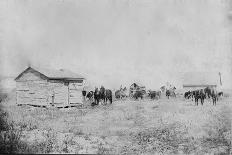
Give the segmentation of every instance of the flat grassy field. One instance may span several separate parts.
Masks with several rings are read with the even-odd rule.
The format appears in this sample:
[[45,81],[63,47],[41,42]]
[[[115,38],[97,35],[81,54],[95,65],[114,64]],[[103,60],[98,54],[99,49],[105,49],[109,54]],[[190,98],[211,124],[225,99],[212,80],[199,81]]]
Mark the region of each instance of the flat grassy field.
[[[130,100],[114,101],[112,105],[101,105],[94,107],[89,107],[82,109],[75,108],[51,109],[27,106],[16,106],[13,97],[1,103],[2,110],[1,117],[4,113],[9,128],[1,133],[7,132],[11,136],[12,132],[16,132],[17,142],[18,147],[12,149],[13,152],[30,153],[80,153],[103,154],[229,154],[231,150],[231,142],[232,98],[228,96],[218,100],[217,106],[213,106],[211,100],[206,100],[204,105],[195,106],[193,101],[187,100],[182,97],[168,99],[164,97],[158,100]],[[5,140],[10,148],[12,142],[8,142]]]

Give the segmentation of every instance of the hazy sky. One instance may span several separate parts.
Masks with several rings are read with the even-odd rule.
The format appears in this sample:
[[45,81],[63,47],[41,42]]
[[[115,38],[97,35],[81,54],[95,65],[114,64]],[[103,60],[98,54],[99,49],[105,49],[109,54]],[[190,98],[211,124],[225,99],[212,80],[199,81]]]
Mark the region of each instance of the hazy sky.
[[182,72],[191,71],[211,71],[222,72],[223,84],[227,86],[231,86],[232,71],[231,35],[232,17],[230,13],[230,6],[229,1],[225,0],[74,0],[32,0],[19,0],[15,1],[7,0],[1,0],[0,5],[0,64],[1,74],[6,75],[16,76],[30,64],[41,67],[52,68],[65,68],[84,75],[91,81],[93,81],[97,84],[103,84],[109,87],[119,87],[121,83],[128,85],[135,81],[143,83],[148,87],[159,87],[168,81],[180,87]]

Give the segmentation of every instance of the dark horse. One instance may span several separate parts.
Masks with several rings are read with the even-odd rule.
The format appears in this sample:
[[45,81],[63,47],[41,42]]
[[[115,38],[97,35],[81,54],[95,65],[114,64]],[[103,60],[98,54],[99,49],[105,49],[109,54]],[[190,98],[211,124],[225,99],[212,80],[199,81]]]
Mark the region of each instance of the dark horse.
[[223,96],[223,92],[221,91],[217,93],[217,102],[219,98]]
[[112,103],[112,91],[110,89],[106,89],[105,92],[105,100],[106,104],[109,99],[110,103],[111,105]]
[[156,97],[156,91],[150,91],[149,90],[148,95],[151,99],[155,99]]
[[200,102],[201,100],[201,105],[205,104],[204,103],[204,99],[206,98],[206,96],[204,92],[203,89],[201,89],[199,94]]
[[101,100],[102,101],[103,101],[104,104],[107,104],[108,100],[110,101],[110,104],[112,104],[112,91],[108,89],[106,89],[102,86],[100,89],[100,92],[97,87],[95,90],[94,95],[95,102],[97,106]]
[[197,90],[193,91],[193,95],[195,100],[195,105],[199,106],[198,105],[198,101],[200,98],[201,104],[202,106],[204,104],[204,100],[206,97],[205,93],[204,92],[202,88],[201,90]]
[[94,101],[95,105],[98,105],[100,100],[100,90],[99,92],[98,88],[96,88],[94,94]]
[[169,100],[170,95],[170,91],[168,90],[166,90],[166,95]]
[[223,92],[221,91],[222,92],[218,92],[218,96],[221,97],[219,96],[223,96]]
[[161,96],[161,91],[155,91],[149,90],[148,92],[148,96],[152,99],[159,99]]
[[94,92],[93,91],[89,91],[86,96],[89,100],[93,98],[94,94]]
[[204,92],[206,96],[206,97],[211,98],[212,96],[212,90],[208,87],[207,86],[204,90]]
[[95,101],[93,100],[95,100],[94,95],[95,92],[91,91],[89,91],[86,95],[86,100],[87,98],[89,102],[90,100],[91,106],[93,106],[97,105]]
[[105,89],[102,85],[101,87],[100,90],[99,94],[100,93],[99,95],[100,99],[99,97],[100,101],[103,101],[104,104],[106,100]]
[[191,91],[188,91],[184,93],[184,97],[185,99],[189,99],[191,96]]
[[139,98],[143,99],[143,92],[141,91],[137,91],[133,94],[133,98],[138,99]]

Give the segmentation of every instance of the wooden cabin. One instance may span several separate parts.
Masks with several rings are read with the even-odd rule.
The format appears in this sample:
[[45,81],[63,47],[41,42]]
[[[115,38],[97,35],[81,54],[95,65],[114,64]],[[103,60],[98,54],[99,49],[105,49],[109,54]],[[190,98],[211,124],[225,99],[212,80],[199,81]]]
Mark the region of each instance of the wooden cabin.
[[84,85],[85,81],[84,77],[80,75],[64,69],[58,70],[44,69],[32,67],[29,67],[25,70],[15,78],[16,84],[16,103],[19,105],[25,105],[23,104],[38,106],[47,106],[52,105],[58,107],[74,106],[83,104],[82,99],[82,92]]

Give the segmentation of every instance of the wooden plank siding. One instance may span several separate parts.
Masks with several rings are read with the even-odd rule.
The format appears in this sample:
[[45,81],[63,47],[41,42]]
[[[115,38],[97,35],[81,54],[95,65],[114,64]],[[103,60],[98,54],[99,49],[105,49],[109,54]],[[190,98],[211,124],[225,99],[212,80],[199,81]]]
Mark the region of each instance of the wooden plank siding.
[[36,75],[29,73],[24,76],[23,76],[18,80],[16,82],[16,92],[17,104],[26,104],[47,105],[48,103],[48,94],[47,87],[48,83],[47,80],[44,80],[40,78],[36,77]]
[[76,81],[74,82],[69,82],[69,103],[72,104],[81,104],[82,102],[82,95],[83,85],[83,81]]
[[47,78],[43,75],[38,72],[29,69],[20,76],[16,81],[16,100],[17,104],[27,104],[32,105],[47,106],[53,103],[54,103],[55,106],[67,106],[71,104],[82,104],[82,96],[83,84],[83,80],[69,81],[60,79],[52,80]]
[[67,105],[68,103],[68,85],[65,85],[65,82],[60,80],[49,80],[48,88],[50,96],[49,101],[51,104],[52,102],[52,95],[54,95],[54,104],[60,104]]

